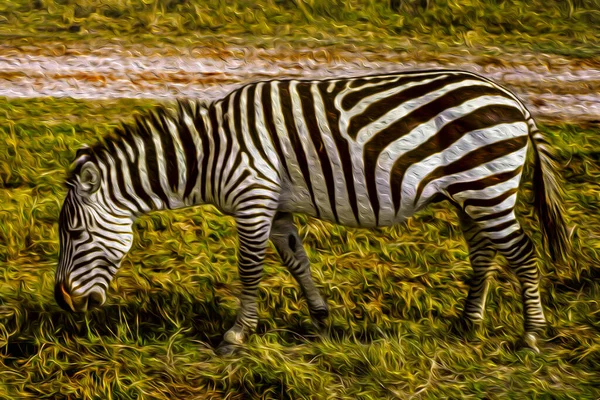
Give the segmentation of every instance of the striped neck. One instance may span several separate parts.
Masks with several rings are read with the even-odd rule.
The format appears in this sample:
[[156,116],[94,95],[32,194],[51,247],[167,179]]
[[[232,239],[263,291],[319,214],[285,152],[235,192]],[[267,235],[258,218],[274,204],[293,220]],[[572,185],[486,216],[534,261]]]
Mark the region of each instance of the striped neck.
[[204,151],[210,151],[208,136],[212,134],[216,118],[214,105],[185,100],[178,102],[176,108],[159,107],[147,114],[136,117],[133,123],[122,125],[101,143],[88,150],[97,163],[102,173],[103,190],[116,207],[125,210],[136,217],[151,211],[182,208],[188,206],[210,203],[214,203],[211,193],[201,187],[207,173],[203,167]]

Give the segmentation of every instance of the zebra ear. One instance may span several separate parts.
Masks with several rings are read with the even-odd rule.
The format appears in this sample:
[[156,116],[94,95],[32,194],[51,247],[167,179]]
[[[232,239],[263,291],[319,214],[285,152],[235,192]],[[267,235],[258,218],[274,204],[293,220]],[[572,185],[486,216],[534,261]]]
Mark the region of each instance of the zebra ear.
[[80,186],[83,190],[85,192],[89,194],[96,192],[99,188],[100,184],[100,172],[97,166],[92,162],[87,161],[80,169],[79,178]]
[[76,152],[75,159],[78,159],[82,157],[83,156],[92,154],[91,153],[91,148],[89,145],[85,144],[84,144],[80,146],[80,147]]

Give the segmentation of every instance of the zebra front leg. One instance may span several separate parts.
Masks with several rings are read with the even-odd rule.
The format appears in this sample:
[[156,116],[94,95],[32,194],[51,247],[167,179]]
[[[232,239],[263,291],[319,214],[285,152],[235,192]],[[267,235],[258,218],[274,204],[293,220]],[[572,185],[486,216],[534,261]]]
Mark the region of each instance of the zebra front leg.
[[218,355],[231,354],[246,342],[248,335],[254,332],[257,326],[258,320],[257,304],[258,288],[262,276],[264,259],[272,224],[272,218],[276,211],[258,207],[251,210],[246,209],[243,214],[235,216],[239,240],[238,268],[242,286],[242,292],[240,298],[240,307],[234,325],[225,333],[224,337],[217,350]]
[[322,332],[325,326],[325,321],[329,314],[328,308],[327,304],[320,294],[313,281],[311,274],[309,261],[296,227],[293,221],[292,214],[279,212],[275,216],[271,232],[271,239],[284,264],[299,284],[306,298],[313,323],[318,330]]

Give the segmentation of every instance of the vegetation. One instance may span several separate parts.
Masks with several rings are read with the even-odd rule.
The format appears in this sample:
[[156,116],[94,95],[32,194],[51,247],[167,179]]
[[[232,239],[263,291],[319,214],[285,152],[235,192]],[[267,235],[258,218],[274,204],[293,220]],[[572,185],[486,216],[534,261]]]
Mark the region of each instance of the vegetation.
[[[209,207],[149,214],[136,224],[135,245],[110,289],[108,305],[86,315],[67,315],[53,300],[53,277],[58,255],[57,218],[65,191],[64,176],[79,144],[95,142],[123,119],[152,105],[138,100],[88,102],[71,100],[1,100],[0,104],[0,392],[0,398],[130,399],[286,398],[361,399],[408,398],[550,398],[597,399],[600,395],[600,156],[600,133],[597,126],[549,125],[540,127],[560,149],[566,183],[570,224],[578,227],[573,236],[574,252],[568,266],[544,264],[543,297],[551,329],[542,355],[536,355],[515,345],[523,329],[517,280],[502,267],[492,285],[484,335],[470,342],[449,332],[464,304],[470,270],[456,215],[445,202],[421,212],[405,226],[372,231],[339,227],[302,216],[296,218],[318,283],[330,306],[329,338],[318,337],[312,329],[307,308],[298,287],[271,248],[260,293],[260,329],[240,356],[216,357],[213,349],[234,319],[240,285],[236,269],[236,235],[232,219]],[[520,209],[528,232],[540,243],[539,227],[529,212],[531,197],[528,180]]]
[[94,49],[110,43],[129,45],[140,44],[157,47],[176,45],[191,48],[197,47],[250,46],[332,47],[370,49],[384,48],[398,51],[448,53],[460,46],[483,52],[501,54],[507,51],[541,51],[581,57],[598,57],[600,14],[600,0],[426,0],[404,0],[397,11],[392,11],[388,0],[230,0],[5,0],[0,2],[0,35],[4,44],[41,46],[82,44]]

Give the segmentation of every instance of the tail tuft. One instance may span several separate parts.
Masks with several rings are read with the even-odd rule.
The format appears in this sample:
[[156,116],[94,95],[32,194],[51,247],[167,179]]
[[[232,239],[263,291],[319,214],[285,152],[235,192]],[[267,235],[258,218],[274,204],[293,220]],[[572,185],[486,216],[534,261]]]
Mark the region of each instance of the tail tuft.
[[532,119],[528,119],[529,129],[534,152],[534,164],[533,181],[535,201],[535,207],[541,223],[542,233],[551,257],[554,262],[566,262],[571,247],[565,219],[564,194],[558,176],[558,166],[556,162],[556,157],[549,143],[539,131]]

